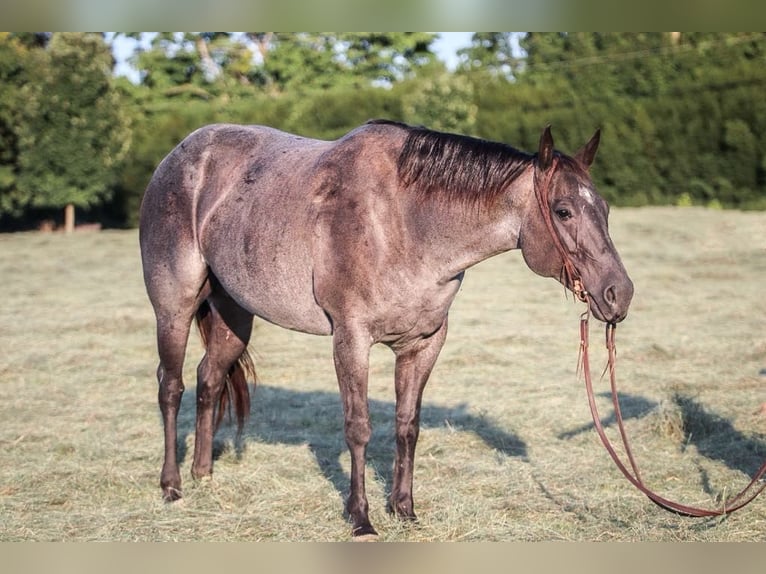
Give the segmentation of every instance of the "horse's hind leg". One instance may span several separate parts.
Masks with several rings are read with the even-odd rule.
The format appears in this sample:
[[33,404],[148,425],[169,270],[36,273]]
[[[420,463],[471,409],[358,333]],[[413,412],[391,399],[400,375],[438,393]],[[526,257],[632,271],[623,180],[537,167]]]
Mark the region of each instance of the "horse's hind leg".
[[181,481],[177,458],[177,419],[184,388],[182,374],[185,351],[193,313],[192,304],[186,311],[173,316],[159,311],[157,318],[157,342],[160,361],[157,371],[157,376],[159,385],[158,396],[159,407],[163,418],[164,436],[164,460],[160,481],[164,499],[169,502],[181,498]]
[[195,266],[190,260],[174,265],[158,255],[166,252],[158,249],[149,250],[143,249],[145,279],[147,290],[155,312],[157,325],[157,345],[160,363],[157,370],[159,407],[163,418],[164,436],[164,460],[160,481],[164,499],[169,502],[181,498],[181,481],[177,459],[177,419],[184,388],[182,373],[188,337],[193,316],[205,296],[207,269],[201,258]]
[[[214,278],[210,278],[214,288],[211,295],[203,305],[203,312],[198,314],[199,325],[206,347],[206,353],[197,370],[197,407],[194,458],[191,471],[194,478],[201,478],[212,474],[212,457],[213,437],[217,424],[214,420],[214,414],[228,377],[232,374],[232,368],[243,368],[236,364],[246,351],[252,328],[253,315],[243,309],[224,293]],[[247,384],[244,379],[239,381],[231,381],[231,385],[242,384],[246,393]],[[249,399],[243,407],[249,409]],[[234,396],[229,399],[235,402],[238,397]],[[219,421],[223,413],[218,412]]]

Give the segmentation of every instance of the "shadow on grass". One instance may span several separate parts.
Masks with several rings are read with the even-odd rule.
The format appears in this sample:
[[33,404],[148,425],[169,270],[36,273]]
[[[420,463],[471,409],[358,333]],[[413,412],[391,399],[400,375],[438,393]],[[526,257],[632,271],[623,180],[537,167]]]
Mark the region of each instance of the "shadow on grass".
[[731,469],[751,475],[761,466],[766,458],[766,442],[761,439],[746,436],[735,428],[727,419],[713,412],[706,410],[700,403],[689,397],[681,395],[675,395],[672,400],[680,410],[683,422],[684,444],[693,444],[699,453],[709,459],[720,461]]
[[[347,495],[349,479],[341,464],[341,458],[347,451],[343,431],[343,419],[339,394],[335,392],[313,391],[297,391],[266,385],[258,385],[252,401],[252,414],[242,436],[244,442],[250,440],[267,444],[308,445],[322,473],[341,495]],[[707,410],[691,398],[678,395],[672,398],[683,420],[683,445],[694,445],[701,456],[721,462],[730,468],[751,475],[760,465],[766,455],[766,442],[745,436],[723,417]],[[491,448],[505,455],[527,460],[527,446],[519,437],[506,431],[487,418],[471,414],[466,404],[450,407],[425,403],[421,412],[421,429],[450,427],[461,432],[473,432]],[[384,483],[387,493],[391,491],[393,476],[395,402],[370,399],[369,405],[373,434],[368,447],[368,463]],[[620,402],[624,420],[639,419],[658,411],[658,403],[640,396],[620,393]],[[185,394],[179,424],[179,462],[187,456],[186,438],[194,432],[194,392]],[[593,429],[593,422],[558,434],[559,439],[566,440]],[[616,419],[613,411],[600,421],[606,427],[616,425]],[[710,494],[714,490],[709,484],[704,469],[700,467],[703,488]],[[213,457],[218,458],[225,449],[217,439]],[[243,443],[237,447],[237,456],[243,456]],[[606,392],[598,395],[610,399],[610,394]]]
[[[697,453],[705,458],[723,463],[730,469],[738,471],[753,477],[766,458],[766,442],[761,438],[750,437],[737,430],[730,421],[715,413],[707,410],[698,402],[687,396],[676,394],[672,398],[672,404],[677,411],[680,428],[679,439],[683,453],[691,444],[696,448]],[[642,418],[662,408],[655,402],[642,397],[619,393],[620,406],[624,420]],[[585,520],[590,515],[590,511],[584,512],[580,506],[552,494],[541,480],[537,480],[538,485],[545,496],[567,511],[572,512],[581,520]],[[701,464],[697,464],[702,490],[712,497],[720,496],[720,492],[712,486],[708,473]],[[570,439],[584,432],[592,432],[594,427],[593,422],[559,434],[558,439]],[[726,517],[710,517],[691,526],[693,530],[703,531]],[[603,417],[600,422],[605,427],[617,424],[615,415],[613,411],[609,416]],[[619,529],[630,526],[624,521],[611,515],[607,518]],[[662,526],[667,529],[674,529],[679,525],[675,522]],[[611,403],[611,393],[605,392],[598,395],[607,398]],[[735,492],[747,483],[743,483],[734,488]]]
[[[672,397],[672,402],[680,415],[683,451],[691,444],[696,447],[698,453],[708,459],[721,462],[729,468],[752,476],[763,463],[766,458],[766,443],[762,439],[749,437],[740,432],[724,417],[708,410],[695,400],[687,396],[677,394]],[[621,409],[624,420],[643,418],[659,408],[659,404],[640,396],[618,393]],[[584,432],[590,432],[595,428],[592,422],[559,434],[558,439],[570,439]],[[605,428],[616,424],[616,418],[613,412],[600,420]],[[703,485],[708,492],[712,492],[705,470],[700,468]],[[603,392],[598,395],[611,400],[611,393]]]
[[[648,400],[643,397],[622,393],[618,393],[620,404],[620,408],[623,420],[636,419],[644,417],[656,409],[659,404],[654,401]],[[585,432],[590,432],[595,428],[592,422],[559,434],[558,438],[563,440],[570,439]],[[613,411],[609,416],[601,418],[601,423],[605,428],[610,426],[616,424],[616,417]],[[598,396],[608,398],[611,404],[611,392],[598,393]]]
[[[340,397],[337,392],[312,391],[296,391],[259,384],[252,398],[252,411],[242,436],[243,441],[251,440],[269,444],[308,445],[313,454],[322,473],[334,486],[339,493],[346,495],[349,485],[349,477],[340,464],[341,458],[347,451],[343,430],[344,425]],[[450,407],[429,404],[425,402],[421,410],[421,429],[449,427],[461,431],[474,432],[491,448],[507,455],[527,460],[527,445],[517,436],[504,430],[486,418],[469,413],[467,404]],[[370,399],[369,406],[373,434],[367,449],[367,462],[384,482],[387,493],[391,491],[393,478],[395,402]],[[194,432],[194,391],[185,393],[179,421],[179,463],[187,456],[186,438]],[[223,450],[217,440],[213,458],[218,458]],[[242,445],[238,445],[238,456],[242,456]]]

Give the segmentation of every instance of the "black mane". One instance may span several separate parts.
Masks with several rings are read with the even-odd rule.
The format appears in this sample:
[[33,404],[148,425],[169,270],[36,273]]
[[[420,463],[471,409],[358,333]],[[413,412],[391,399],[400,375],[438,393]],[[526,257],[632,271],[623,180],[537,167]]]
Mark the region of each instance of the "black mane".
[[404,126],[409,132],[398,159],[398,175],[403,184],[429,196],[438,194],[452,201],[489,204],[503,192],[506,187],[520,175],[533,159],[533,155],[522,152],[508,145],[467,136],[435,131],[420,127]]

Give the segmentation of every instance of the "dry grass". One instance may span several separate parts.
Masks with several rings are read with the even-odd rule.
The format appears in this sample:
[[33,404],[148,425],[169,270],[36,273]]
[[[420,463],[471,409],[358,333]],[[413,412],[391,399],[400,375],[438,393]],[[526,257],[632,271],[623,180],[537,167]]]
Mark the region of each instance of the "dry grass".
[[[144,294],[135,232],[39,234],[0,235],[0,272],[5,288],[0,317],[0,540],[348,540],[349,526],[341,514],[349,464],[328,338],[306,336],[258,323],[252,344],[261,380],[242,444],[235,445],[231,428],[219,432],[214,480],[194,483],[188,474],[193,443],[194,368],[201,354],[197,336],[191,338],[181,429],[185,498],[182,504],[164,505],[158,488],[162,436],[156,398],[153,316]],[[393,449],[392,355],[384,348],[373,349],[370,394],[375,433],[370,448],[368,488],[373,520],[385,541],[461,540],[766,540],[766,497],[724,520],[687,519],[664,512],[641,495],[618,473],[593,433],[582,383],[576,376],[578,306],[566,300],[556,283],[533,276],[516,252],[487,261],[469,272],[451,314],[451,332],[426,392],[415,479],[416,510],[422,520],[412,528],[385,514],[385,495],[390,486]],[[686,503],[713,504],[720,494],[741,486],[766,456],[766,417],[756,411],[765,400],[766,334],[762,289],[766,275],[766,214],[682,209],[613,210],[611,233],[638,288],[630,316],[618,329],[618,377],[628,429],[646,480],[661,493]],[[609,400],[605,395],[598,404],[610,422]],[[593,365],[603,364],[603,356],[594,348]]]

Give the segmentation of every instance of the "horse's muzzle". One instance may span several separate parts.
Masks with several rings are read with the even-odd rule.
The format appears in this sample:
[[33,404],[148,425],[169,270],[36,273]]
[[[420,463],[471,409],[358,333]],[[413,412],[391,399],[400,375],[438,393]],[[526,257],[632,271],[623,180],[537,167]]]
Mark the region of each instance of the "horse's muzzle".
[[618,282],[612,282],[598,292],[589,292],[589,298],[590,308],[594,316],[603,322],[615,324],[620,322],[626,318],[628,311],[634,292],[634,287],[632,282],[628,277]]

